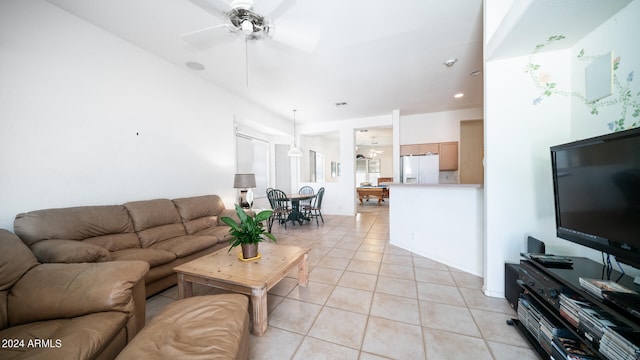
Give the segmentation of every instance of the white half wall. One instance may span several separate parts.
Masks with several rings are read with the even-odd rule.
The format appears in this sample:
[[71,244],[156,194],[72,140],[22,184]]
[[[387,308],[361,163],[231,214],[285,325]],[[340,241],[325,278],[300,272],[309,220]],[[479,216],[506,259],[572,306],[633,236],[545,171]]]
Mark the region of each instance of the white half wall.
[[389,211],[390,229],[390,243],[420,255],[478,276],[483,276],[483,188],[475,185],[439,185],[399,184],[390,186],[390,196],[394,198],[390,203]]

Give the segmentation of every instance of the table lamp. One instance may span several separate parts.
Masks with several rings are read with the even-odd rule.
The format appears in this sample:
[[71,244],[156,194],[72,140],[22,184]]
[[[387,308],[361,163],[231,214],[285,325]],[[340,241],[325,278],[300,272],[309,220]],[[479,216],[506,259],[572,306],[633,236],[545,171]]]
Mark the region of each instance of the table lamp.
[[239,189],[241,194],[239,201],[241,207],[246,208],[251,208],[252,203],[253,199],[253,193],[251,189],[252,188],[256,187],[255,174],[235,174],[234,179],[234,188]]

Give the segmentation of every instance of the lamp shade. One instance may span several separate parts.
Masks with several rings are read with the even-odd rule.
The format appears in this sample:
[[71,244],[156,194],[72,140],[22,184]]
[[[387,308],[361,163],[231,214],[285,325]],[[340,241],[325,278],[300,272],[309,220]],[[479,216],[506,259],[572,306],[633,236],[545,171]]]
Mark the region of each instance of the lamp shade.
[[250,188],[256,188],[255,174],[235,174],[234,179],[234,188],[239,188],[243,189]]
[[294,146],[290,148],[287,155],[291,157],[298,157],[302,156],[302,151],[298,148]]

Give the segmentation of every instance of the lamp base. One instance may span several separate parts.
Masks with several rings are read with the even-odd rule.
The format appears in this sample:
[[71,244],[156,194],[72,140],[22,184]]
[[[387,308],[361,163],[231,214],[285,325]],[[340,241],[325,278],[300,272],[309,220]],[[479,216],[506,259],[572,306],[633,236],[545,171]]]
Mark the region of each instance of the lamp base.
[[240,195],[238,203],[242,208],[249,208],[249,204],[246,200],[247,189],[244,189],[240,191]]

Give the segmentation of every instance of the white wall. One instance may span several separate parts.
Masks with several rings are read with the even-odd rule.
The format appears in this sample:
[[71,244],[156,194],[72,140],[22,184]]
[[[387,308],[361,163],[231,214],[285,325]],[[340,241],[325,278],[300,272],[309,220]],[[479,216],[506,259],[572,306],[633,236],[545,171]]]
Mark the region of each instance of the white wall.
[[[599,101],[601,105],[598,110],[598,114],[591,114],[591,104],[586,104],[577,96],[571,97],[572,108],[571,139],[582,139],[612,132],[608,125],[612,121],[620,119],[626,115],[625,125],[627,129],[635,122],[640,121],[640,117],[632,117],[633,106],[625,107],[622,88],[631,90],[630,97],[626,99],[627,103],[640,103],[640,49],[638,42],[637,35],[640,31],[640,23],[637,18],[640,13],[640,0],[634,0],[617,14],[575,45],[572,49],[573,82],[572,86],[573,90],[581,94],[585,94],[585,69],[593,58],[612,51],[619,60],[617,68],[614,72],[617,82],[614,86],[614,94]],[[584,49],[585,56],[592,57],[586,61],[578,59],[578,55]]]
[[[528,234],[539,236],[543,240],[553,234],[551,227],[554,221],[551,173],[549,157],[549,147],[567,140],[569,132],[570,112],[570,100],[559,98],[546,98],[537,106],[533,102],[540,94],[524,69],[529,60],[528,56],[487,62],[485,66],[485,227],[485,256],[484,293],[493,296],[504,296],[504,262],[519,262],[519,253],[526,250],[525,241]],[[552,79],[562,86],[570,87],[570,50],[539,55],[535,60],[558,75]]]
[[264,122],[281,121],[265,111],[248,104],[172,65],[44,1],[0,1],[0,149],[0,204],[0,227],[12,230],[14,216],[20,212],[45,208],[118,203],[160,197],[167,198],[215,193],[221,195],[230,206],[235,197],[232,181],[235,168],[233,124],[235,118],[260,117]]
[[459,141],[460,137],[460,121],[482,119],[484,115],[481,107],[461,110],[402,116],[400,116],[400,144],[409,144],[430,143]]

